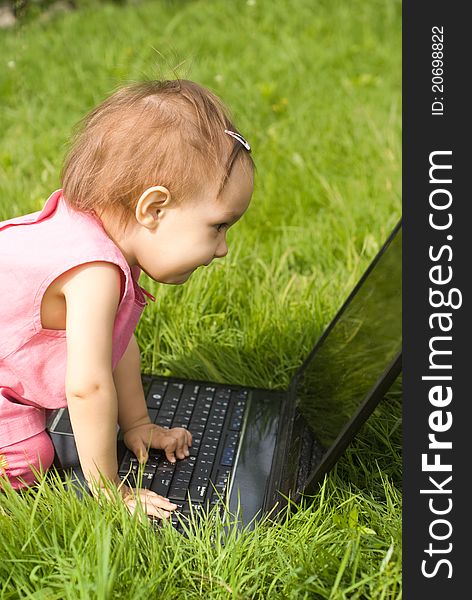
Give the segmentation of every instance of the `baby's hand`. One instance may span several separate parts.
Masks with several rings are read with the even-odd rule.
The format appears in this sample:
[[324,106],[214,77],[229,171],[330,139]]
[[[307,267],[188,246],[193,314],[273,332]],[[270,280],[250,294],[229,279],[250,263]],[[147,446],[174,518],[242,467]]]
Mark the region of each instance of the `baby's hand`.
[[148,458],[147,447],[165,450],[166,458],[171,462],[175,462],[176,458],[181,459],[186,458],[189,454],[189,447],[192,443],[192,436],[188,430],[179,427],[170,429],[166,429],[151,423],[137,426],[130,429],[124,434],[124,443],[136,456],[142,462],[146,462]]
[[[161,519],[165,519],[169,518],[172,512],[179,507],[168,499],[148,489],[129,487],[117,474],[112,483],[116,486],[123,502],[132,515],[140,503],[146,515]],[[103,499],[108,502],[115,502],[116,496],[113,492],[112,486],[108,485],[98,484],[96,480],[87,480],[89,490],[94,498],[101,504]]]
[[143,508],[145,513],[149,516],[165,519],[170,517],[172,511],[173,511],[178,507],[176,505],[166,498],[146,489],[134,489],[129,487],[124,484],[120,484],[120,491],[124,502],[129,512],[133,514],[136,509],[138,502],[140,502]]

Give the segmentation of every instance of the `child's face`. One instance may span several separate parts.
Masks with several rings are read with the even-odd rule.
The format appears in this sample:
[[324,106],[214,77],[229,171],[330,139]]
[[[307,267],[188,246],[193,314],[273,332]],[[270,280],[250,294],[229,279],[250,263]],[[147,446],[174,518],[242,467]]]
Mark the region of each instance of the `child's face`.
[[166,188],[149,188],[141,197],[136,208],[137,232],[133,237],[133,254],[138,265],[155,281],[170,284],[183,284],[198,267],[209,264],[214,258],[223,258],[227,253],[226,232],[244,213],[248,209],[253,190],[253,177],[251,172],[238,161],[234,166],[230,176],[220,196],[216,198],[217,189],[215,185],[209,186],[194,199],[175,206]]

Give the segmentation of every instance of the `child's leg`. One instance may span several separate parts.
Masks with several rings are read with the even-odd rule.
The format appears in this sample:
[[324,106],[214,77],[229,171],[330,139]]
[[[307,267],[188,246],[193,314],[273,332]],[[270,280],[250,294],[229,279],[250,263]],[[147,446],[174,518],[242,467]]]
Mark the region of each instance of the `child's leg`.
[[44,473],[52,464],[54,457],[54,448],[51,439],[46,431],[43,431],[38,434],[14,444],[0,448],[0,473],[5,474],[10,481],[14,489],[18,489],[35,484],[35,476],[30,467],[33,466],[39,471],[42,469]]

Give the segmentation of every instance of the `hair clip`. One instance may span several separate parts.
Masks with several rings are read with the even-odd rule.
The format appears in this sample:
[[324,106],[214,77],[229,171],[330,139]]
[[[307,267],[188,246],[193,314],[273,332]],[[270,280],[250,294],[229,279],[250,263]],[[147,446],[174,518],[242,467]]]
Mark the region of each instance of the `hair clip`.
[[251,151],[251,147],[242,135],[225,129],[224,131],[238,141],[249,151]]

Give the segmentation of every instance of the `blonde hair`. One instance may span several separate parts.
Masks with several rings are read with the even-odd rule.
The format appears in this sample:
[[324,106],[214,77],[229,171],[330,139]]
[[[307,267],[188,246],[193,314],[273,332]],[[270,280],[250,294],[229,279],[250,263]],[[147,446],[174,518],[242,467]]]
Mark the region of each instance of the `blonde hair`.
[[77,125],[71,148],[65,159],[61,174],[62,189],[66,202],[76,210],[99,214],[106,208],[119,222],[119,226],[125,229],[132,218],[137,201],[145,190],[154,185],[166,186],[177,202],[185,201],[206,182],[220,178],[219,194],[224,187],[238,156],[254,170],[254,163],[250,154],[241,143],[225,133],[225,129],[238,133],[223,102],[211,91],[190,80],[177,80],[137,82],[121,88],[88,113]]

